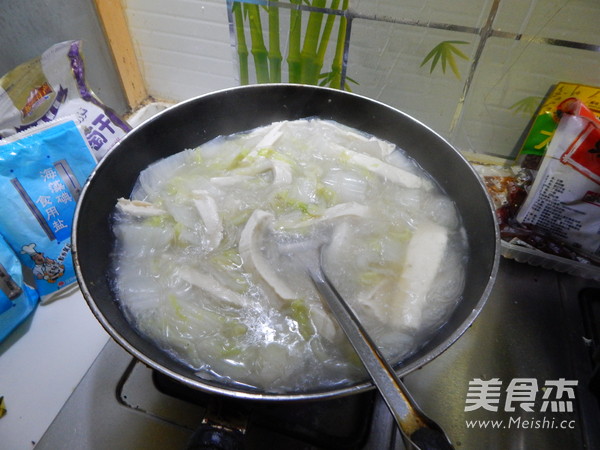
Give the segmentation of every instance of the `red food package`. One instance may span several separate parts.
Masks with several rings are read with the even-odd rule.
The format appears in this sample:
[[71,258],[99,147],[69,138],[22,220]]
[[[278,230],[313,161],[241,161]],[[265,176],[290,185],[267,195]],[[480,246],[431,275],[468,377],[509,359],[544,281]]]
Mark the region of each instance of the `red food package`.
[[561,104],[561,109],[564,113],[541,164],[539,171],[526,199],[515,219],[522,224],[543,232],[593,261],[600,261],[600,122],[594,115],[580,100],[569,99]]

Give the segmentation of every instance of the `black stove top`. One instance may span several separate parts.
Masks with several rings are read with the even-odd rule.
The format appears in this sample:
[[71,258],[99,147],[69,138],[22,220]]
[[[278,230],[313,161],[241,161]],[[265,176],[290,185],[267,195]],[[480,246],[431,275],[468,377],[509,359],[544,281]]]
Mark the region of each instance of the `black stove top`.
[[[405,377],[404,382],[421,408],[444,428],[457,449],[600,449],[600,411],[598,398],[600,347],[600,284],[503,259],[495,287],[480,316],[462,338],[435,360]],[[315,449],[400,450],[404,448],[391,416],[375,391],[327,401],[304,403],[270,403],[229,400],[187,389],[158,374],[136,361],[113,341],[109,342],[37,446],[36,450],[63,448],[76,449],[185,449],[193,433],[203,421],[217,419],[246,429],[244,440],[247,449]]]
[[255,401],[227,398],[206,393],[187,387],[167,376],[153,371],[152,376],[155,387],[162,393],[197,405],[205,409],[204,421],[208,421],[219,426],[228,425],[231,430],[242,429],[245,449],[268,449],[273,441],[273,434],[276,433],[280,439],[287,439],[286,450],[305,449],[309,446],[322,449],[351,450],[360,450],[367,440],[377,394],[373,391],[327,400],[302,402],[279,402]]

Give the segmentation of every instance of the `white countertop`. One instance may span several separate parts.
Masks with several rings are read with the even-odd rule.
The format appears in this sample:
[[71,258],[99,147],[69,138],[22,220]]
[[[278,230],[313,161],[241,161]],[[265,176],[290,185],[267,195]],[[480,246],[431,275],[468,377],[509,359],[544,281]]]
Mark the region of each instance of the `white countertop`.
[[80,291],[76,288],[67,295],[48,304],[38,306],[31,316],[0,344],[0,396],[4,396],[7,413],[0,421],[0,447],[13,450],[32,449],[42,436],[69,397],[109,338],[88,307]]

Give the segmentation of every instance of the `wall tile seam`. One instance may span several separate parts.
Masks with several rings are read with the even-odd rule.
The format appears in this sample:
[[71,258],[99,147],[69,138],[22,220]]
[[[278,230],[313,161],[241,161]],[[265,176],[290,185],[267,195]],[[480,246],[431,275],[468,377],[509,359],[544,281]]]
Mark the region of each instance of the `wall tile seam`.
[[[318,8],[305,5],[299,5],[277,2],[269,0],[251,0],[250,3],[257,3],[261,5],[268,5],[273,4],[277,6],[281,9],[293,9],[311,12],[319,12],[331,15],[345,16],[347,20],[366,20],[394,24],[418,27],[428,29],[434,29],[466,33],[476,35],[481,35],[487,27],[488,29],[488,36],[503,38],[511,40],[521,40],[529,42],[542,43],[546,44],[600,52],[600,45],[592,43],[580,42],[539,36],[499,30],[493,28],[493,22],[489,28],[487,23],[480,27],[462,25],[440,22],[424,22],[420,20],[405,19],[375,14],[368,14],[357,12],[350,8],[346,11],[327,8]],[[496,9],[500,2],[491,7],[490,15]],[[231,0],[227,0],[228,5],[234,2]]]
[[157,19],[164,21],[164,19],[181,21],[196,24],[200,23],[213,26],[217,25],[225,27],[228,24],[217,22],[221,17],[213,17],[185,16],[174,13],[156,13],[151,11],[141,10],[130,10],[127,10],[127,12],[130,22],[139,22]]
[[[351,36],[352,24],[354,20],[364,20],[410,26],[428,29],[433,29],[470,34],[480,37],[471,65],[470,71],[464,84],[463,94],[460,100],[450,128],[451,132],[460,120],[462,106],[470,89],[471,83],[478,65],[479,59],[486,46],[488,38],[493,37],[510,40],[519,41],[592,51],[600,53],[600,46],[595,44],[550,38],[498,30],[493,27],[496,16],[501,0],[494,0],[491,6],[484,25],[480,27],[473,27],[441,22],[423,22],[419,20],[402,19],[374,14],[366,14],[357,12],[350,8],[346,10],[340,10],[328,8],[317,8],[307,5],[276,2],[269,0],[252,0],[252,3],[267,5],[273,4],[282,9],[293,9],[311,12],[320,12],[325,14],[342,16],[346,18],[347,22],[342,69],[342,86],[346,85],[346,74]],[[234,0],[227,0],[230,25],[232,18],[229,9]],[[232,36],[232,45],[236,46],[235,37]]]
[[482,54],[485,48],[487,41],[493,30],[493,24],[495,20],[501,0],[493,0],[484,25],[479,32],[480,39],[475,51],[472,62],[469,68],[469,72],[463,86],[463,90],[456,107],[452,120],[450,124],[449,133],[454,134],[455,127],[459,124],[463,116],[463,107],[472,84]]
[[600,52],[600,45],[575,41],[552,38],[546,38],[537,36],[496,30],[492,30],[490,37],[504,38],[506,39],[518,41],[524,41],[529,43],[544,44],[554,46],[570,48],[595,52]]
[[[180,53],[181,56],[190,57],[190,60],[201,63],[212,64],[211,69],[225,65],[229,66],[231,62],[229,58],[222,58],[202,56],[197,56],[190,53]],[[146,62],[147,65],[152,65],[158,67],[166,67],[173,70],[173,65],[163,59],[149,58]],[[198,73],[202,73],[206,70],[197,70],[192,68],[179,65],[176,70]],[[152,53],[153,49],[151,46],[146,48]]]
[[[222,39],[218,38],[203,36],[194,36],[182,34],[162,32],[163,31],[149,31],[145,28],[138,28],[132,27],[131,30],[140,35],[147,33],[153,37],[158,37],[162,39],[162,47],[159,47],[157,43],[144,45],[148,47],[154,47],[169,50],[169,46],[164,44],[164,40],[168,38],[176,39],[181,42],[200,44],[204,44],[230,47],[231,46],[229,42],[223,42]],[[172,51],[177,52],[177,49]]]

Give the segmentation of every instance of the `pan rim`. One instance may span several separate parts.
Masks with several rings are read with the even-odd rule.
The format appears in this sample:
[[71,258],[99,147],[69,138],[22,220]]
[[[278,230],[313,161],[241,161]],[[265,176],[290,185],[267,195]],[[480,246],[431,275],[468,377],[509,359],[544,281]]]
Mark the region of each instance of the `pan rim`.
[[310,392],[275,393],[259,391],[240,390],[238,386],[217,385],[211,384],[200,378],[194,379],[162,365],[146,354],[124,337],[103,312],[95,300],[88,286],[82,269],[79,250],[79,236],[78,225],[82,211],[82,206],[93,183],[108,162],[111,154],[119,149],[129,137],[142,132],[153,123],[176,110],[184,108],[188,105],[203,101],[208,98],[230,95],[252,89],[285,88],[329,92],[333,95],[351,96],[361,101],[372,103],[403,117],[435,136],[458,156],[462,163],[468,167],[488,200],[488,209],[494,228],[494,253],[491,259],[489,275],[481,295],[471,311],[446,339],[419,358],[408,364],[399,363],[395,368],[398,375],[403,376],[425,365],[440,355],[456,342],[473,323],[485,305],[493,288],[500,262],[500,235],[493,207],[483,183],[473,168],[463,155],[443,137],[426,125],[405,113],[382,102],[359,95],[324,87],[276,83],[228,88],[194,97],[169,107],[148,119],[134,129],[105,156],[91,173],[82,190],[74,215],[72,237],[72,253],[77,280],[84,298],[96,318],[112,338],[137,360],[169,377],[174,379],[189,387],[210,393],[252,400],[296,401],[317,400],[339,397],[369,390],[375,388],[369,380],[341,387],[323,388]]

